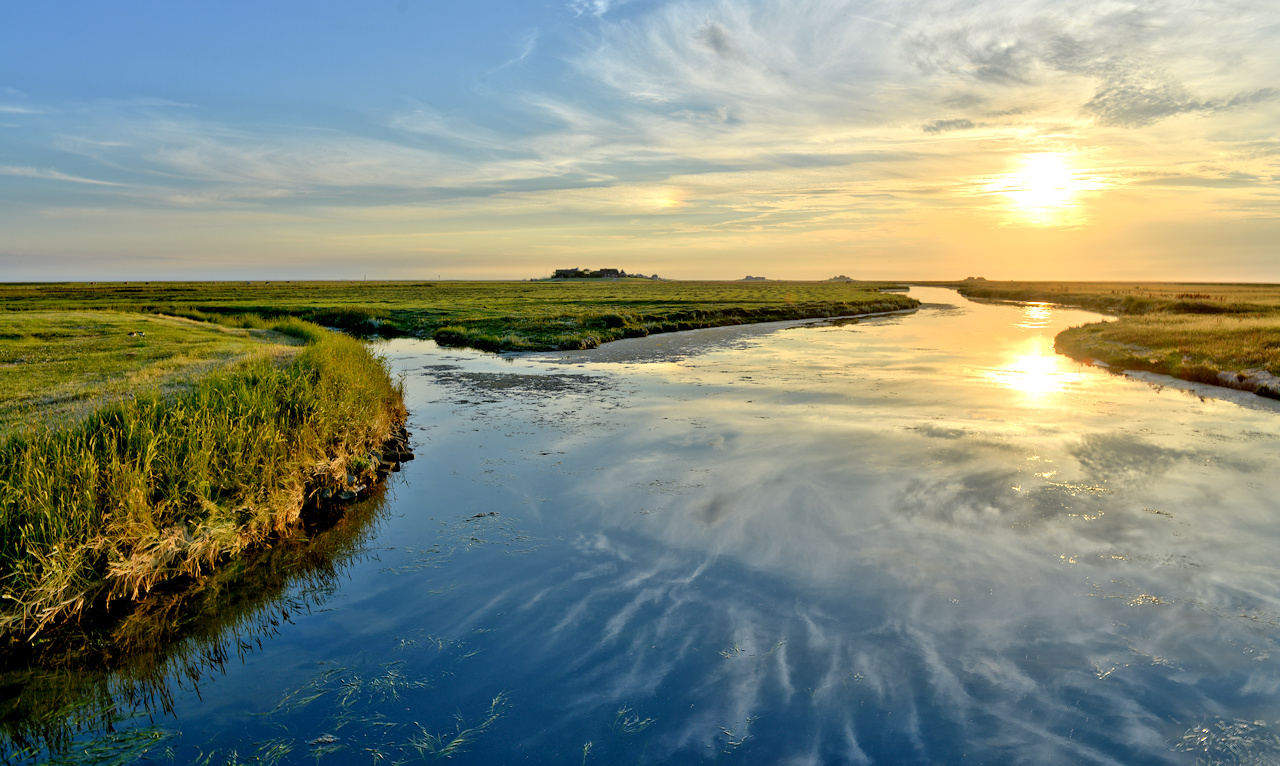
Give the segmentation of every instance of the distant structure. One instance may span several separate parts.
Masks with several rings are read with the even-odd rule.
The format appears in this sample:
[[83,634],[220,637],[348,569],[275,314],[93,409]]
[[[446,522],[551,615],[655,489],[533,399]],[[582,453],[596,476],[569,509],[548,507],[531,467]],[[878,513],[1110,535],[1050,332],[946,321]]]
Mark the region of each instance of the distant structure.
[[594,270],[577,268],[569,269],[555,269],[552,275],[551,279],[611,279],[630,278],[648,279],[657,280],[661,278],[657,275],[648,276],[641,274],[629,274],[624,270],[613,268],[602,268]]
[[979,281],[983,282],[988,281],[983,277],[976,277],[969,276],[963,281],[970,282],[974,282]]
[[851,278],[845,275],[841,274],[828,279],[825,281],[832,282],[851,282],[856,281]]
[[768,281],[768,277],[758,276],[754,276],[748,275],[739,281]]

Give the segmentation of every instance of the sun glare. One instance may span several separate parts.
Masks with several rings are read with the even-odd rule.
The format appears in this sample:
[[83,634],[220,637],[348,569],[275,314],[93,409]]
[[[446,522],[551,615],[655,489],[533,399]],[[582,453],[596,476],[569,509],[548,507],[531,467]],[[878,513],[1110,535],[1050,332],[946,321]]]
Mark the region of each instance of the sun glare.
[[1052,342],[1041,336],[1036,336],[1028,341],[1024,347],[1007,359],[1006,363],[987,372],[988,377],[996,384],[1021,393],[1038,400],[1046,396],[1064,392],[1070,384],[1081,377],[1080,372],[1071,370],[1071,364],[1054,352]]
[[984,187],[985,193],[1003,195],[1007,200],[1006,207],[1023,221],[1042,226],[1075,225],[1084,221],[1078,209],[1077,198],[1080,192],[1101,189],[1102,185],[1097,179],[1083,176],[1072,166],[1069,155],[1055,152],[1024,154],[1020,160],[1020,170],[992,178]]

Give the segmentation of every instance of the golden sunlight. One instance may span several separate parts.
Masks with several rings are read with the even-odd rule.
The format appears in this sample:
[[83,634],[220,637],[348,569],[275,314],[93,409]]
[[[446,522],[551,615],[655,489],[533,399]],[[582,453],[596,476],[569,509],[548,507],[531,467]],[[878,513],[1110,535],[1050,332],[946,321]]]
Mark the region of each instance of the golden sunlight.
[[684,195],[681,190],[667,190],[663,191],[659,196],[651,200],[651,204],[659,210],[664,210],[682,207],[684,203]]
[[1080,192],[1102,189],[1104,185],[1096,178],[1081,176],[1071,163],[1068,155],[1054,151],[1022,155],[1020,160],[1021,166],[1018,171],[998,176],[986,183],[982,190],[986,193],[1003,195],[1008,200],[1006,207],[1024,222],[1042,226],[1079,225],[1085,219],[1078,209],[1077,198]]
[[1020,320],[1015,326],[1025,329],[1038,329],[1047,327],[1052,318],[1052,304],[1039,302],[1033,302],[1023,306]]
[[987,375],[996,383],[1004,387],[1038,398],[1043,396],[1062,392],[1068,384],[1079,378],[1082,373],[1070,371],[1071,362],[1055,353],[1052,342],[1040,335],[1030,340],[1024,348],[1004,365],[989,371]]

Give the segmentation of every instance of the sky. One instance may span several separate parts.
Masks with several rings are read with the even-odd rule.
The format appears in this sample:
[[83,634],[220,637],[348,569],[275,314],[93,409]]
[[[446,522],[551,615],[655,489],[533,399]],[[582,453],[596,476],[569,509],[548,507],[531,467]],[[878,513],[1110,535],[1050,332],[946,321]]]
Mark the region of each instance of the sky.
[[678,279],[823,279],[839,274],[866,279],[1088,279],[1280,282],[1280,3],[1272,0],[522,0],[324,2],[0,0],[0,281],[198,279],[525,279],[570,267],[608,267]]

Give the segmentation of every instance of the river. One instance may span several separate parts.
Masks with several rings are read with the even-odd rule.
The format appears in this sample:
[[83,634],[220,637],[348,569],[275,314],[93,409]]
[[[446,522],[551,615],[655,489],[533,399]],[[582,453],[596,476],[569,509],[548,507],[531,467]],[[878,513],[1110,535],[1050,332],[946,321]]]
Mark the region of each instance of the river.
[[143,752],[159,762],[396,763],[450,756],[458,763],[1117,763],[1274,762],[1280,759],[1280,470],[1280,405],[1251,395],[1159,379],[1116,376],[1053,354],[1055,333],[1100,317],[1057,307],[977,304],[942,289],[913,288],[920,311],[848,322],[797,322],[698,331],[617,342],[593,351],[499,356],[404,340],[384,342],[382,351],[404,377],[417,460],[406,464],[329,577],[286,583],[253,613],[192,641],[223,647],[215,652],[188,647],[164,665],[160,706],[134,695],[110,732],[87,725],[72,747],[100,758]]

